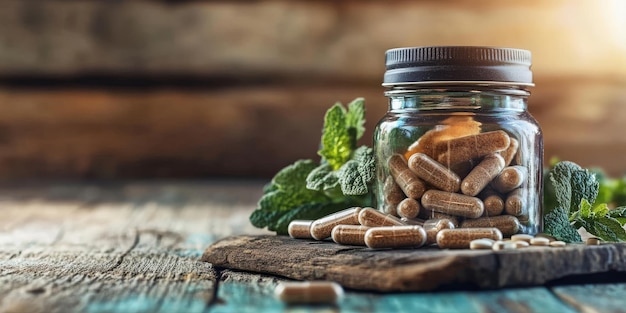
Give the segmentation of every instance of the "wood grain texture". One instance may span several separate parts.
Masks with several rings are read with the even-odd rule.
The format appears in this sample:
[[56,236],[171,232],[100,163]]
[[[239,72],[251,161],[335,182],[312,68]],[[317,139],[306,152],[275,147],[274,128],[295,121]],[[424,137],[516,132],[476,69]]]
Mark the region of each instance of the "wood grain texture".
[[614,284],[589,284],[569,286],[561,286],[553,287],[554,292],[563,302],[567,303],[581,312],[587,313],[608,312],[624,312],[624,306],[623,298],[626,293],[626,283],[616,283]]
[[481,288],[495,288],[509,286],[523,286],[543,284],[555,279],[574,275],[602,273],[622,268],[626,259],[618,258],[626,247],[622,244],[595,246],[574,245],[559,249],[533,247],[514,251],[500,252],[469,250],[410,249],[406,250],[374,250],[361,247],[337,245],[331,242],[321,242],[298,240],[282,236],[241,236],[220,240],[205,251],[202,260],[211,263],[215,266],[264,273],[268,273],[301,280],[312,280],[319,279],[336,281],[348,288],[382,291],[424,291],[462,285],[475,286]]
[[534,70],[537,76],[552,77],[572,76],[625,77],[626,60],[622,29],[624,25],[619,17],[624,7],[612,2],[599,5],[582,0],[570,1],[526,1],[513,4],[494,0],[474,1],[470,4],[462,1],[388,1],[384,2],[340,1],[196,1],[177,3],[158,1],[138,1],[114,3],[98,1],[27,1],[3,0],[0,4],[0,48],[0,76],[21,75],[78,75],[86,73],[106,73],[119,75],[186,73],[220,78],[229,77],[246,78],[298,77],[304,80],[340,80],[379,82],[383,68],[383,54],[386,49],[402,46],[431,45],[480,45],[520,47],[532,50],[534,55]]

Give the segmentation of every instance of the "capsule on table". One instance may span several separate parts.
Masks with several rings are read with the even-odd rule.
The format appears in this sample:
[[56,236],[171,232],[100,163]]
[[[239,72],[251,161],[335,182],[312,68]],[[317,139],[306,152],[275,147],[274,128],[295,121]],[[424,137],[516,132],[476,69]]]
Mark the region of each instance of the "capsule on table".
[[358,215],[358,221],[360,225],[372,227],[387,226],[396,226],[405,225],[400,219],[396,217],[379,211],[372,208],[363,208]]
[[426,232],[427,236],[426,244],[428,245],[436,243],[436,237],[439,231],[446,229],[454,229],[455,225],[448,219],[431,219],[424,222],[423,227]]
[[504,211],[507,214],[515,216],[522,216],[524,213],[525,202],[522,193],[522,188],[518,188],[509,193],[506,199]]
[[440,248],[457,249],[465,249],[470,248],[470,244],[472,240],[487,238],[495,241],[502,240],[503,237],[501,232],[496,228],[457,228],[455,229],[442,229],[437,235],[436,240],[437,244]]
[[510,143],[510,138],[506,132],[500,130],[494,131],[452,139],[445,142],[439,143],[439,145],[444,145],[444,153],[440,154],[437,160],[446,167],[473,159],[480,158],[486,155],[502,151],[509,147]]
[[365,234],[365,242],[368,247],[377,249],[380,248],[390,248],[413,247],[422,247],[426,242],[427,235],[425,231],[421,226],[413,225],[406,225],[404,226],[397,226],[375,227],[368,230]]
[[510,142],[509,146],[506,150],[499,152],[500,154],[503,158],[505,162],[505,166],[509,166],[513,160],[518,151],[519,146],[519,142],[514,138],[510,136]]
[[332,240],[336,243],[344,245],[348,245],[365,246],[365,240],[364,242],[365,233],[370,227],[359,225],[337,225],[332,229],[331,236]]
[[477,228],[494,227],[500,230],[504,236],[510,236],[518,233],[521,227],[519,221],[516,217],[509,215],[500,215],[502,216],[487,217],[483,217],[475,219],[467,219],[462,222],[460,228]]
[[292,238],[303,239],[312,239],[311,232],[311,226],[314,221],[312,220],[294,220],[289,223],[288,228],[288,233]]
[[415,153],[408,159],[408,166],[419,178],[440,190],[451,192],[455,192],[459,190],[460,184],[460,178],[452,171],[425,154],[421,153]]
[[354,207],[324,217],[317,220],[312,223],[311,228],[311,235],[314,239],[318,240],[322,240],[327,238],[331,236],[332,229],[338,225],[359,225],[358,215],[362,208],[358,207]]
[[464,195],[475,196],[479,193],[501,172],[504,167],[504,159],[498,154],[488,154],[476,167],[474,167],[471,171],[463,180],[461,183],[461,190]]
[[511,191],[521,186],[527,178],[527,171],[525,167],[517,165],[518,166],[510,166],[503,169],[493,180],[492,185],[496,190],[502,193],[506,193]]
[[426,189],[425,183],[414,173],[408,168],[407,162],[402,155],[394,154],[388,160],[388,164],[389,170],[394,179],[405,195],[411,198],[418,199],[420,198]]
[[343,288],[338,283],[327,281],[308,281],[306,282],[283,282],[279,283],[275,290],[275,296],[280,300],[288,304],[334,304],[343,297],[344,293]]
[[397,216],[401,217],[402,218],[413,218],[417,217],[421,209],[421,207],[420,203],[416,200],[412,198],[406,198],[400,202],[397,206],[396,210]]
[[478,198],[460,194],[434,190],[429,190],[421,197],[422,207],[435,211],[447,214],[472,218],[478,218],[484,213],[484,203]]

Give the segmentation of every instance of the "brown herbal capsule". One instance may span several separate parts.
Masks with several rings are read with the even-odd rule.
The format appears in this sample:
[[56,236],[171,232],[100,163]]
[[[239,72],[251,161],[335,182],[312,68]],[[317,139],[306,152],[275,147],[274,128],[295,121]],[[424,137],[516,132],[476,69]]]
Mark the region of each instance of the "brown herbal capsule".
[[388,160],[388,164],[389,170],[394,179],[405,195],[411,198],[418,199],[420,198],[426,189],[425,183],[414,174],[408,167],[407,162],[402,155],[394,154]]
[[500,215],[504,209],[504,201],[500,195],[491,188],[486,188],[479,194],[479,198],[483,201],[485,209],[482,217],[487,217]]
[[423,207],[435,211],[447,214],[472,218],[478,218],[484,213],[484,203],[478,198],[460,194],[434,190],[430,190],[425,192],[421,199]]
[[460,219],[457,217],[452,215],[439,212],[428,209],[427,209],[423,207],[419,214],[418,218],[423,220],[436,219],[446,219],[451,221],[456,228],[460,225]]
[[499,153],[503,158],[505,162],[505,166],[509,166],[510,165],[518,150],[519,146],[519,142],[514,138],[510,136],[510,143],[507,149],[503,151],[499,152]]
[[492,183],[492,186],[498,191],[502,193],[508,193],[514,189],[519,187],[523,184],[527,177],[527,171],[525,167],[517,165],[519,166],[513,166],[505,167],[495,178]]
[[383,186],[383,190],[385,205],[386,209],[386,213],[393,214],[395,215],[396,207],[402,200],[406,198],[406,197],[401,189],[398,185],[394,180],[392,176],[388,176],[385,181]]
[[358,207],[354,207],[324,217],[317,220],[312,223],[311,228],[311,235],[314,239],[318,240],[322,240],[327,238],[331,236],[332,229],[338,225],[359,225],[358,215],[362,208]]
[[348,245],[365,246],[365,242],[364,239],[365,233],[370,227],[359,225],[338,225],[333,228],[331,235],[332,240],[336,243],[344,245]]
[[505,213],[510,215],[517,216],[522,216],[524,213],[525,202],[522,195],[522,189],[518,188],[509,193],[506,199],[505,204]]
[[408,225],[404,226],[375,227],[368,230],[365,235],[365,242],[368,247],[373,248],[389,248],[412,247],[419,247],[425,244],[427,235],[425,231],[421,226],[413,225]]
[[401,221],[406,225],[416,225],[423,226],[423,225],[425,221],[424,219],[416,218],[401,218]]
[[415,153],[408,159],[408,166],[418,177],[438,189],[450,192],[455,192],[459,190],[460,182],[460,178],[453,172],[425,154],[421,153]]
[[275,290],[275,296],[282,301],[289,304],[332,304],[337,302],[344,294],[343,288],[338,283],[327,281],[309,281],[307,282],[283,282],[279,283]]
[[311,232],[310,233],[311,226],[314,221],[312,220],[294,220],[289,223],[288,228],[288,233],[292,238],[307,239],[312,239]]
[[477,166],[473,168],[471,172],[465,177],[461,183],[461,190],[464,195],[475,196],[479,193],[501,172],[504,167],[504,161],[499,154],[491,154],[486,156]]
[[396,217],[379,211],[372,208],[363,208],[358,215],[358,221],[361,225],[366,226],[372,227],[389,226],[396,226],[405,225],[400,219]]
[[438,161],[446,167],[463,162],[482,157],[486,155],[505,150],[510,144],[510,138],[506,132],[499,130],[497,131],[493,131],[452,139],[448,141],[440,143],[444,148],[445,153],[439,154]]
[[428,245],[436,243],[436,237],[439,231],[446,229],[454,229],[455,227],[453,223],[448,219],[431,219],[426,221],[425,220],[423,227],[427,235],[427,239],[426,244]]
[[521,229],[520,223],[516,217],[508,215],[500,215],[502,216],[487,217],[483,217],[475,219],[467,219],[462,222],[460,228],[475,228],[494,227],[500,230],[504,236],[510,236],[516,234]]
[[472,240],[487,238],[495,241],[503,239],[502,233],[496,228],[457,228],[455,229],[442,229],[437,235],[436,240],[437,244],[440,248],[457,249],[465,249],[470,248],[470,244]]
[[421,207],[420,203],[416,200],[412,198],[405,198],[404,200],[400,202],[397,206],[397,216],[399,216],[403,218],[413,218],[417,217],[420,211]]

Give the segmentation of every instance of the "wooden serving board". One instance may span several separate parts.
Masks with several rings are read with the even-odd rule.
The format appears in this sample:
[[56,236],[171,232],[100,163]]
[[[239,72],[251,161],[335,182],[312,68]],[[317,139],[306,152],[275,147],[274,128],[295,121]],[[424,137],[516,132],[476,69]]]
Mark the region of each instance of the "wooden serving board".
[[264,235],[228,237],[208,247],[202,257],[202,261],[211,263],[217,267],[278,275],[299,280],[332,280],[350,289],[381,291],[424,291],[461,286],[485,288],[538,285],[562,278],[590,274],[626,272],[626,244],[607,244],[596,246],[586,246],[581,244],[569,245],[563,248],[535,247],[505,251],[475,250],[441,250],[436,248],[375,250],[363,247],[337,245],[330,241],[310,241],[281,236]]

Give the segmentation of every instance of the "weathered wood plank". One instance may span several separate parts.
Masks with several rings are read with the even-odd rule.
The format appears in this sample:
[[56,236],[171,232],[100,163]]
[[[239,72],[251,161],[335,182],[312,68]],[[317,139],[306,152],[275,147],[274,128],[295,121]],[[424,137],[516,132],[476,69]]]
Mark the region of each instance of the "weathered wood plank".
[[160,1],[138,1],[114,3],[98,1],[17,1],[5,0],[0,3],[0,76],[21,75],[71,75],[87,73],[208,75],[214,77],[261,77],[266,80],[275,77],[298,77],[303,80],[343,80],[379,82],[381,76],[384,50],[393,47],[419,45],[488,45],[523,47],[533,51],[537,76],[560,77],[566,75],[582,76],[623,77],[626,63],[622,29],[624,25],[618,12],[624,12],[619,2],[604,2],[600,5],[586,1],[526,1],[513,4],[494,0],[473,1],[471,5],[461,1],[389,1],[383,2],[337,1],[195,1],[179,3]]
[[626,299],[623,298],[626,293],[626,283],[616,283],[614,284],[589,284],[581,285],[559,286],[552,288],[555,294],[564,301],[581,312],[589,313],[606,312],[623,312],[626,307]]
[[464,313],[475,312],[479,313],[498,312],[577,312],[563,303],[548,290],[543,287],[486,291],[462,291],[411,293],[366,293],[350,290],[346,290],[344,298],[338,302],[336,306],[330,305],[314,307],[306,306],[287,306],[275,298],[273,292],[277,284],[285,279],[266,275],[224,270],[221,274],[216,302],[211,308],[211,312],[283,312],[288,309],[300,312],[325,312],[337,310],[343,312],[429,312]]
[[273,274],[300,280],[310,280],[319,279],[336,281],[346,287],[364,290],[389,291],[423,291],[467,285],[482,288],[495,288],[509,286],[523,286],[543,284],[555,279],[575,275],[601,273],[621,269],[626,260],[621,257],[624,244],[594,246],[574,245],[558,249],[534,247],[512,251],[444,250],[432,248],[397,250],[374,250],[362,247],[343,246],[328,242],[297,240],[284,236],[241,236],[224,239],[207,248],[201,259],[218,267]]
[[[216,281],[215,271],[211,265],[197,260],[204,248],[213,241],[226,235],[244,232],[263,232],[252,228],[246,218],[253,207],[261,187],[260,183],[244,183],[240,185],[213,183],[178,184],[174,183],[135,183],[110,187],[98,185],[84,186],[72,184],[33,188],[17,187],[0,189],[0,210],[3,217],[0,221],[0,312],[204,312],[213,299]],[[83,201],[86,193],[90,202]]]

